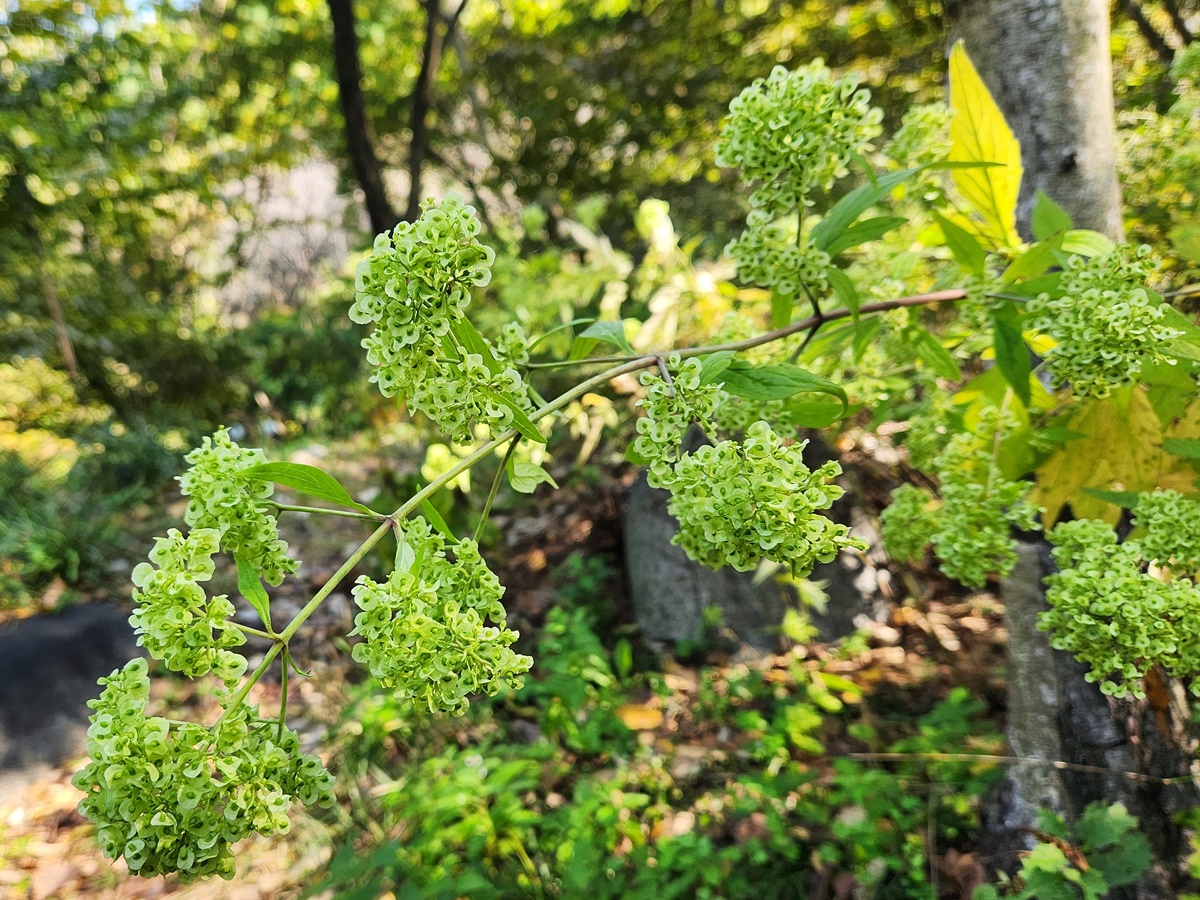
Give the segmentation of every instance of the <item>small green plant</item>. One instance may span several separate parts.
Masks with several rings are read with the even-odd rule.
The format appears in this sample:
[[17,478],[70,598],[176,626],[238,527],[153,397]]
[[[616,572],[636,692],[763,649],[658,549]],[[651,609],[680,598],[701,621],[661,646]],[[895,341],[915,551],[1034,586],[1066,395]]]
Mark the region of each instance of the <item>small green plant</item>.
[[1059,815],[1048,811],[1040,812],[1036,846],[1024,857],[1021,868],[1012,884],[1003,892],[992,886],[982,886],[973,893],[973,900],[996,900],[1003,895],[1018,900],[1103,900],[1111,889],[1134,884],[1146,871],[1152,859],[1148,841],[1137,829],[1137,821],[1121,803],[1110,805],[1095,803],[1088,806],[1073,827],[1069,827]]

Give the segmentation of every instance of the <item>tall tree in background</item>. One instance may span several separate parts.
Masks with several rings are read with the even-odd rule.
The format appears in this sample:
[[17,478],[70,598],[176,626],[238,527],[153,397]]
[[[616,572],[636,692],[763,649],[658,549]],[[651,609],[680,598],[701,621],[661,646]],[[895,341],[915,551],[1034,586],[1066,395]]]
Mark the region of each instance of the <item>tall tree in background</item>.
[[[1121,190],[1118,183],[1108,5],[1104,0],[961,0],[947,6],[955,40],[961,38],[1020,143],[1024,171],[1018,208],[1018,229],[1030,240],[1030,218],[1036,191],[1043,191],[1068,211],[1077,227],[1099,231],[1117,242],[1123,239]],[[1188,756],[1181,748],[1187,712],[1177,689],[1160,676],[1148,679],[1149,700],[1135,709],[1110,700],[1083,677],[1086,668],[1062,651],[1052,650],[1047,635],[1036,628],[1038,614],[1047,608],[1041,581],[1052,569],[1045,543],[1022,544],[1019,564],[1004,586],[1009,644],[1009,741],[1015,756],[1163,777],[1188,775]],[[1171,897],[1172,868],[1185,848],[1182,832],[1170,819],[1183,799],[1182,788],[1167,788],[1154,781],[1043,767],[1016,767],[1011,774],[990,823],[1000,845],[1027,841],[1019,829],[1035,826],[1038,808],[1047,807],[1075,816],[1091,801],[1122,798],[1139,817],[1164,867],[1129,897]]]

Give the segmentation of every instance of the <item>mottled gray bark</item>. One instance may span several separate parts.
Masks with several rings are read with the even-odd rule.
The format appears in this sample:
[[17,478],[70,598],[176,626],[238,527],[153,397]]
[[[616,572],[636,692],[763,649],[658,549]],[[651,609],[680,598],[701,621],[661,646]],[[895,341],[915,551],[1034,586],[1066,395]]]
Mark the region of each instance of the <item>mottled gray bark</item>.
[[966,49],[1020,142],[1025,171],[1018,208],[1018,228],[1027,235],[1035,190],[1041,189],[1069,212],[1078,228],[1094,229],[1118,240],[1123,236],[1121,198],[1117,180],[1108,0],[947,0],[946,9],[954,39],[962,38]]

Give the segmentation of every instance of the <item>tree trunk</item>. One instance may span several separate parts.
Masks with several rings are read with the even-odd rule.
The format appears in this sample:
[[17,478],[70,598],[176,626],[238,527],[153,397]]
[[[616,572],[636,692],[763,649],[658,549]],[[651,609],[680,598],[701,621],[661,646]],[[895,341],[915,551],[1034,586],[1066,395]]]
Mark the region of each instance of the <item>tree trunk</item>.
[[[1072,817],[1093,801],[1123,802],[1138,816],[1160,862],[1136,889],[1112,893],[1110,897],[1176,897],[1181,877],[1178,861],[1186,842],[1170,816],[1183,805],[1194,803],[1194,787],[1167,788],[1151,779],[1100,774],[1097,770],[1165,777],[1188,774],[1188,754],[1180,749],[1186,710],[1178,704],[1177,687],[1158,680],[1160,702],[1134,704],[1113,702],[1083,678],[1084,668],[1067,654],[1050,648],[1048,636],[1036,629],[1037,615],[1047,608],[1042,580],[1053,568],[1046,542],[1020,544],[1019,563],[1003,587],[1009,638],[1009,741],[1015,756],[1067,763],[1068,768],[1015,766],[984,816],[984,850],[1001,868],[1016,869],[1016,850],[1029,848],[1031,840],[1022,828],[1036,827],[1036,810],[1045,806]],[[1123,237],[1120,190],[1117,179],[1107,0],[958,0],[947,5],[954,40],[960,38],[1020,142],[1024,174],[1018,209],[1018,228],[1027,240],[1034,193],[1040,188],[1065,209],[1078,227],[1096,230],[1119,242]]]
[[361,86],[362,77],[352,0],[328,0],[333,30],[333,48],[341,109],[343,114],[347,148],[356,179],[364,194],[371,229],[376,234],[388,231],[398,223],[399,217],[388,200],[382,174],[382,168],[375,152]]

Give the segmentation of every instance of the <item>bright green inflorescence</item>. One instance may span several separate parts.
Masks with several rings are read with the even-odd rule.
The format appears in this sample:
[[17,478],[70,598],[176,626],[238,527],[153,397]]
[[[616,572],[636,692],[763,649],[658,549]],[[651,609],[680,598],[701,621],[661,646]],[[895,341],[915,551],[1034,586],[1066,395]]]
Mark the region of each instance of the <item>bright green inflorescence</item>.
[[398,566],[383,585],[361,576],[352,593],[361,611],[356,615],[354,633],[365,639],[353,648],[353,658],[365,664],[384,687],[436,710],[462,715],[468,707],[468,694],[481,692],[493,695],[505,685],[515,685],[532,664],[531,659],[510,649],[518,635],[505,626],[506,614],[500,600],[504,589],[483,560],[473,539],[451,542],[432,530],[423,518],[417,518],[404,524],[399,532]]
[[144,876],[177,872],[185,883],[213,873],[229,879],[235,874],[231,845],[255,832],[267,835],[289,830],[288,811],[294,800],[306,805],[332,803],[332,778],[317,757],[302,753],[297,735],[277,722],[260,720],[254,707],[238,706],[212,728],[145,715],[149,694],[148,663],[138,658],[100,682],[106,690],[89,704],[95,711],[88,733],[89,764],[74,777],[73,784],[86,794],[79,811],[96,824],[103,853],[110,858],[124,857],[131,871]]
[[763,558],[790,567],[797,577],[808,574],[816,563],[832,561],[842,549],[866,550],[866,544],[849,536],[849,529],[819,514],[844,494],[842,487],[828,483],[842,471],[835,461],[810,471],[801,458],[805,442],[785,444],[763,420],[750,426],[742,442],[724,441],[682,454],[674,469],[669,510],[681,525],[675,540],[691,558],[714,569],[728,565],[742,572],[755,568]]
[[752,207],[743,234],[728,245],[725,252],[735,260],[740,278],[771,289],[778,295],[794,301],[803,296],[820,296],[827,292],[830,257],[798,233],[799,218],[814,188],[827,187],[847,173],[848,163],[864,144],[880,132],[881,111],[870,106],[870,95],[853,75],[835,78],[821,60],[790,72],[777,66],[766,79],[757,80],[734,99],[715,152],[718,165],[740,168],[743,182],[754,187],[749,199]]
[[242,474],[245,469],[268,462],[262,450],[242,448],[232,441],[226,429],[222,428],[184,458],[192,466],[179,479],[182,493],[190,498],[184,520],[194,529],[214,529],[219,533],[221,549],[247,560],[271,586],[280,584],[285,575],[296,572],[299,562],[287,556],[287,543],[280,539],[275,516],[267,512],[263,502],[272,496],[275,487],[270,483],[249,478]]
[[1161,299],[1145,286],[1153,267],[1148,246],[1141,246],[1134,254],[1120,247],[1110,253],[1089,259],[1073,255],[1066,260],[1061,280],[1062,296],[1041,295],[1028,304],[1032,326],[1053,338],[1057,344],[1045,354],[1050,371],[1055,381],[1068,384],[1078,396],[1106,397],[1115,389],[1135,382],[1144,364],[1171,361],[1171,357],[1162,352],[1161,345],[1179,333],[1162,322],[1165,314]]
[[818,561],[829,561],[842,549],[867,549],[862,542],[849,537],[848,529],[819,514],[843,494],[841,487],[827,483],[842,471],[835,461],[811,472],[802,460],[803,443],[786,444],[763,420],[750,425],[742,442],[728,440],[687,452],[682,449],[685,435],[693,422],[710,428],[721,385],[702,385],[700,361],[673,357],[665,362],[674,373],[670,384],[657,373],[645,372],[641,380],[647,392],[640,404],[648,414],[637,423],[639,435],[632,446],[636,457],[649,463],[648,483],[671,491],[669,510],[681,527],[674,539],[694,560],[715,569],[728,565],[743,572],[755,568],[764,558],[786,566],[798,575],[807,575]]
[[939,520],[937,512],[938,502],[929,491],[905,483],[891,493],[891,503],[881,514],[882,538],[891,556],[900,562],[915,562],[921,560],[939,527]]
[[[1146,568],[1152,557],[1143,543],[1134,539],[1120,542],[1108,524],[1087,519],[1058,524],[1048,535],[1055,547],[1054,556],[1060,570],[1046,580],[1050,610],[1039,617],[1039,628],[1051,632],[1053,647],[1067,651],[1089,666],[1088,680],[1100,683],[1101,690],[1109,695],[1145,697],[1139,680],[1156,664],[1169,676],[1194,678],[1200,674],[1200,590],[1192,579],[1178,577],[1165,582]],[[1200,696],[1200,680],[1193,680],[1191,691]],[[1189,536],[1193,544],[1200,544],[1200,537],[1193,531]],[[1143,495],[1138,508],[1149,495]]]
[[1171,489],[1140,494],[1134,512],[1134,523],[1140,547],[1146,559],[1181,575],[1196,577],[1200,572],[1200,501],[1196,495],[1186,496]]
[[473,288],[489,284],[494,251],[477,240],[481,228],[473,208],[452,197],[442,202],[427,201],[417,222],[398,224],[391,234],[380,234],[369,257],[357,266],[356,296],[349,315],[358,324],[375,324],[374,332],[362,342],[369,362],[377,368],[371,378],[386,397],[401,396],[411,409],[425,414],[458,444],[471,442],[475,423],[487,424],[494,436],[512,426],[514,408],[531,409],[526,387],[516,367],[528,362],[528,346],[518,325],[508,326],[497,345],[479,336],[465,316]]
[[897,559],[917,560],[927,542],[932,544],[945,574],[969,587],[982,587],[991,576],[1008,574],[1016,560],[1015,543],[1011,533],[1012,528],[1031,530],[1038,528],[1038,509],[1025,499],[1032,488],[1032,483],[1008,481],[1000,472],[986,437],[990,435],[992,444],[1001,425],[997,412],[984,416],[977,429],[978,433],[960,434],[951,439],[934,464],[939,483],[940,505],[929,492],[908,485],[893,492],[893,504],[882,516],[884,542]]
[[185,538],[177,529],[171,529],[166,538],[158,538],[150,557],[151,563],[141,563],[133,570],[134,600],[138,605],[130,621],[140,635],[139,641],[153,657],[164,661],[169,668],[194,678],[213,673],[228,685],[238,680],[246,670],[246,658],[230,649],[244,644],[245,636],[229,621],[236,609],[226,596],[208,597],[200,583],[210,580],[214,571],[213,555],[219,548],[219,531],[212,528],[197,528]]

